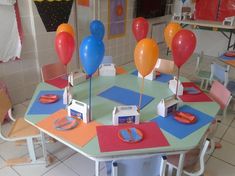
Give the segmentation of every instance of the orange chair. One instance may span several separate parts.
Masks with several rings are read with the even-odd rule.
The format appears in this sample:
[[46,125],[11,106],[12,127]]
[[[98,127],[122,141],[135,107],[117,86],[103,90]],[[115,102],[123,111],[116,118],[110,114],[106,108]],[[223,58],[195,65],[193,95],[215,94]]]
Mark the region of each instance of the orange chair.
[[[24,118],[20,118],[14,119],[11,112],[12,105],[9,98],[4,91],[5,90],[0,90],[0,138],[1,138],[6,141],[15,141],[15,142],[24,140],[28,143],[27,144],[29,155],[29,157],[26,157],[13,159],[6,161],[7,165],[27,164],[28,163],[45,163],[45,161],[37,160],[34,148],[34,143],[33,143],[35,138],[41,138],[40,131],[25,121]],[[7,135],[4,134],[6,133],[2,133],[2,124],[6,113],[8,113],[9,118],[13,121],[13,123],[9,130]]]
[[44,81],[44,82],[48,80],[49,80],[66,75],[66,68],[62,63],[58,62],[56,63],[44,65],[42,66],[41,71],[42,81]]
[[[192,150],[191,150],[185,154],[185,158],[183,167],[183,171],[184,175],[191,176],[200,176],[204,174],[205,168],[205,162],[204,162],[210,142],[209,138],[208,140],[207,138],[201,145],[196,148]],[[168,176],[172,176],[173,170],[174,169],[178,170],[178,166],[180,157],[179,155],[170,155],[168,156],[167,156],[168,174]],[[198,166],[195,164],[199,163],[199,168],[195,167]]]
[[173,61],[164,59],[160,59],[160,57],[157,61],[155,68],[155,71],[162,73],[169,74],[173,74],[175,66]]

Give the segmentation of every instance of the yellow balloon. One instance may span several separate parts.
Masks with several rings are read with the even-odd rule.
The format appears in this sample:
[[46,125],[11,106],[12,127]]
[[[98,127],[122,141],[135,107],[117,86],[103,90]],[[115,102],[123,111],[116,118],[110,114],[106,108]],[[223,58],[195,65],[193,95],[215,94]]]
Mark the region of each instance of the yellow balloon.
[[144,77],[151,73],[155,66],[159,55],[159,48],[156,42],[152,39],[145,38],[147,39],[143,39],[138,42],[134,51],[134,60],[136,67],[140,74]]
[[66,32],[70,34],[70,36],[71,34],[74,39],[74,32],[73,28],[70,24],[64,23],[63,23],[59,25],[57,29],[56,34],[57,35],[62,32]]
[[182,28],[180,25],[180,24],[172,22],[170,22],[166,27],[164,30],[164,37],[167,45],[171,50],[171,46],[173,38],[177,32],[181,30]]

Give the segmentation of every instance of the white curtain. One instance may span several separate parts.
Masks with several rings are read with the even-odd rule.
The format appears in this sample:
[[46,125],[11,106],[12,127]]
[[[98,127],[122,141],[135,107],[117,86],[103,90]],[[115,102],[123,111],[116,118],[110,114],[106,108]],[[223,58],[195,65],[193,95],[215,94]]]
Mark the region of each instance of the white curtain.
[[20,58],[21,49],[22,47],[19,33],[17,24],[16,15],[14,7],[15,0],[0,0],[0,23],[1,21],[0,30],[0,61],[5,62],[9,61],[11,59]]

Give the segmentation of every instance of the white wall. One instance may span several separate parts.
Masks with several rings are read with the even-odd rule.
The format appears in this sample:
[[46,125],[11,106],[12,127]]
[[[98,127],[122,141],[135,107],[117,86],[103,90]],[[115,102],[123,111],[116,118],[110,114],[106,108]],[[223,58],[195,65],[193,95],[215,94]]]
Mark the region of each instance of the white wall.
[[[54,47],[55,32],[47,32],[38,13],[35,5],[32,0],[18,0],[21,20],[24,34],[22,46],[21,60],[13,61],[6,63],[0,63],[0,80],[3,80],[6,84],[12,100],[14,104],[19,103],[31,98],[35,89],[37,85],[41,80],[40,75],[40,68],[42,65],[57,62],[58,60]],[[73,69],[73,67],[77,67],[77,54],[75,53],[70,65],[70,69]],[[69,23],[74,26],[75,22],[74,16],[75,16],[74,6],[70,16]]]

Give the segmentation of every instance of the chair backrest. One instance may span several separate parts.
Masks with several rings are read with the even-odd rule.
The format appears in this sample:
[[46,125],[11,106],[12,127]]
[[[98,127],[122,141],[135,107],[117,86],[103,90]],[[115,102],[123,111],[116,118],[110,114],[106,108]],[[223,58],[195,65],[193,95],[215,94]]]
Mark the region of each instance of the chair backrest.
[[108,64],[113,63],[113,59],[112,56],[104,56],[102,62],[102,64]]
[[220,106],[222,110],[226,107],[227,107],[230,101],[232,96],[231,97],[231,92],[222,84],[218,81],[217,80],[213,81],[211,88],[209,92],[210,97],[212,97],[214,101],[216,101]]
[[155,70],[161,73],[170,74],[172,74],[174,71],[174,66],[175,66],[173,61],[172,60],[160,59],[160,57],[157,61],[156,65],[155,66]]
[[57,77],[64,75],[66,75],[66,68],[62,63],[58,62],[58,63],[49,64],[45,65],[42,66],[41,71],[42,80],[44,81],[56,78]]
[[224,85],[226,86],[228,83],[228,74],[230,67],[228,66],[223,66],[219,64],[215,63],[212,63],[211,66],[211,71],[210,82],[212,83],[213,80],[217,80],[218,81]]
[[1,125],[4,120],[5,116],[8,112],[8,111],[12,106],[11,102],[8,96],[5,91],[6,90],[0,89],[0,123]]
[[123,160],[113,161],[112,176],[132,176],[130,175],[141,176],[145,175],[148,176],[157,176],[155,175],[163,176],[165,172],[166,162],[166,157],[160,156],[161,155],[157,155],[153,156],[148,156],[132,159],[127,159]]
[[195,69],[195,73],[199,72],[200,70],[200,66],[204,57],[204,53],[205,52],[201,51],[200,55],[197,56],[196,64]]

